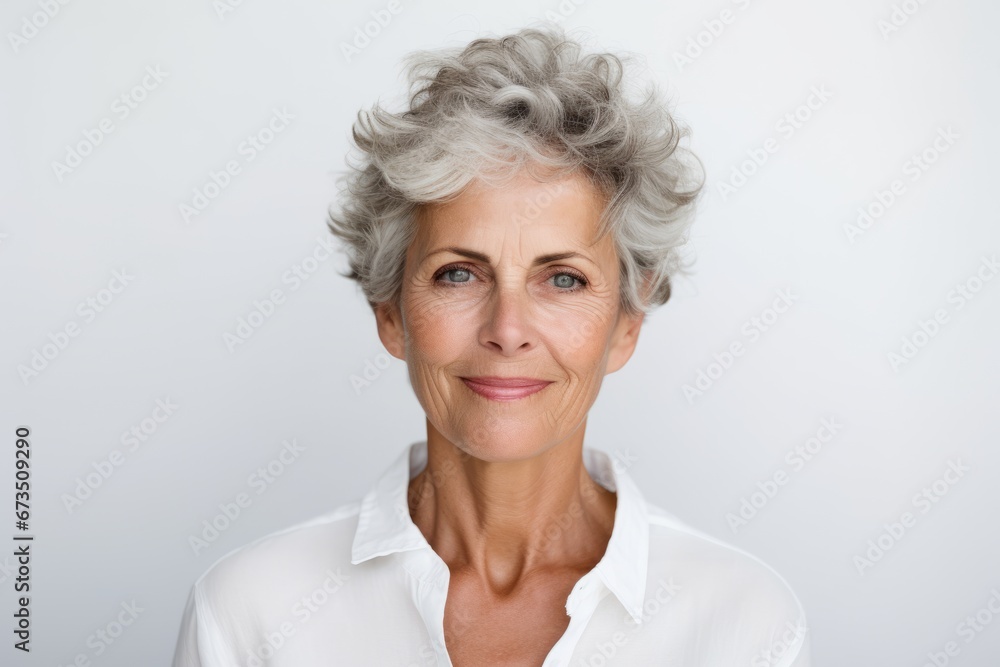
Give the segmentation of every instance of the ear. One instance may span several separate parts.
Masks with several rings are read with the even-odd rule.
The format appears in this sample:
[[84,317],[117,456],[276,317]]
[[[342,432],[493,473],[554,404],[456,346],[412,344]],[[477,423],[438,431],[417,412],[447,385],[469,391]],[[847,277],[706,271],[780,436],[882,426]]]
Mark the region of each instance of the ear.
[[623,367],[632,355],[636,347],[640,329],[646,315],[641,312],[632,316],[620,315],[612,336],[607,366],[605,374],[613,373]]
[[397,303],[384,302],[374,305],[374,309],[379,337],[387,351],[393,356],[405,362],[405,334],[402,322],[401,312]]

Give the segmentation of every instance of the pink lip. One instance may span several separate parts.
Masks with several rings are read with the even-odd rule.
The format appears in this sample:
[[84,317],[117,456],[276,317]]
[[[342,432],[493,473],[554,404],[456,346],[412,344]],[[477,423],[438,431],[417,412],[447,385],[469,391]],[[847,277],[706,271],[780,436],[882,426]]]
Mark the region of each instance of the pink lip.
[[532,378],[516,377],[486,377],[466,378],[462,377],[462,381],[473,391],[491,400],[504,401],[518,400],[537,392],[548,386],[551,382]]

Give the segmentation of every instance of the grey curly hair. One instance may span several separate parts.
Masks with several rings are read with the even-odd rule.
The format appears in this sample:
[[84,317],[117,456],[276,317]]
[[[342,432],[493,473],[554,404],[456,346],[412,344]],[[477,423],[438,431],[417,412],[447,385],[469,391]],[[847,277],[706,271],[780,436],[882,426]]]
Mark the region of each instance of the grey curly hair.
[[358,282],[370,305],[399,302],[406,254],[416,229],[419,205],[452,199],[475,178],[496,184],[523,168],[543,167],[550,176],[582,171],[607,201],[598,229],[599,238],[611,231],[619,260],[620,304],[626,314],[647,313],[670,298],[672,274],[688,270],[677,249],[686,242],[694,205],[705,182],[701,161],[679,143],[689,132],[675,121],[652,84],[637,103],[628,99],[624,83],[626,58],[609,53],[583,54],[582,45],[557,28],[528,28],[504,37],[475,39],[462,49],[418,51],[409,55],[410,109],[393,114],[374,104],[370,113],[359,112],[352,138],[364,157],[344,175],[339,210],[330,205],[328,224],[331,232],[345,243],[351,272],[343,275]]

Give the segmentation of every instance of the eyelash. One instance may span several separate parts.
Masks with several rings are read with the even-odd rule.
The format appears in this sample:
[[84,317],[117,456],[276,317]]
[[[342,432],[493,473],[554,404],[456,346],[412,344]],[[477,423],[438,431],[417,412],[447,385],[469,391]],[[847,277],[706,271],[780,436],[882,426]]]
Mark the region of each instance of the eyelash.
[[[440,280],[444,275],[452,271],[459,270],[466,271],[472,275],[478,277],[477,272],[465,265],[459,264],[445,266],[436,273],[433,278],[436,284],[449,285],[449,288],[464,284],[460,282],[451,282]],[[575,271],[562,269],[551,274],[549,278],[559,275],[568,275],[577,280],[578,284],[572,288],[562,288],[556,287],[555,289],[560,292],[573,293],[581,290],[588,285],[588,281],[580,274]]]

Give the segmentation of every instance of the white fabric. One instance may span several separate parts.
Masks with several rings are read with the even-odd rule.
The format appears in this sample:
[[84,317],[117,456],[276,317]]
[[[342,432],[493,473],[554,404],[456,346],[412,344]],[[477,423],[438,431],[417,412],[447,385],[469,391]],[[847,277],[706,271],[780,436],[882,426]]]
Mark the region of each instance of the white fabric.
[[[406,498],[408,482],[427,465],[426,441],[411,444],[381,476],[362,500],[264,537],[219,558],[191,587],[183,617],[172,667],[450,666],[442,626],[450,572],[409,517]],[[793,591],[776,572],[752,556],[690,528],[665,511],[646,502],[621,463],[600,450],[583,447],[584,465],[595,481],[618,495],[612,535],[601,562],[580,580],[566,601],[569,625],[541,667],[663,666],[680,667],[808,667],[809,642],[803,610]]]

